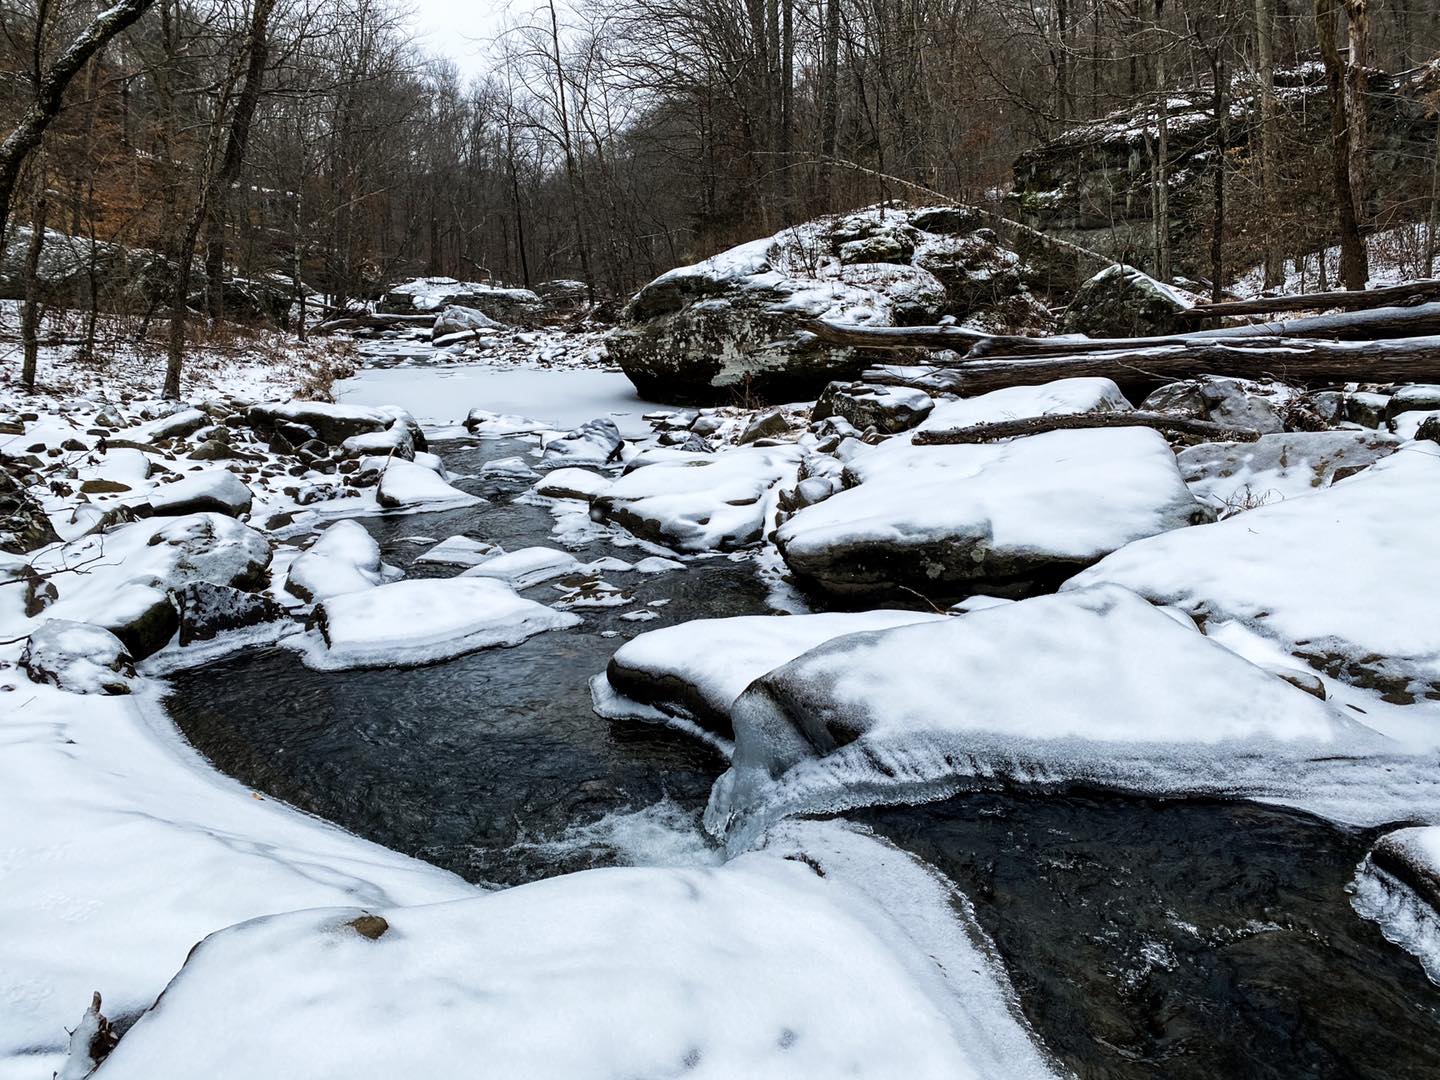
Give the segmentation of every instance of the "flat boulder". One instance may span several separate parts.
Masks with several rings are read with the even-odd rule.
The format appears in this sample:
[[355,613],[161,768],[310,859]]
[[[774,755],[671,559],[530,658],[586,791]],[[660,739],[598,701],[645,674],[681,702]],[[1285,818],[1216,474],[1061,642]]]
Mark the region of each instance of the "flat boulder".
[[956,617],[834,639],[757,679],[730,710],[736,734],[733,764],[713,790],[706,822],[715,830],[739,829],[740,841],[783,814],[823,807],[830,811],[879,802],[927,801],[979,782],[1001,780],[1042,787],[1068,782],[1153,796],[1252,797],[1321,801],[1337,792],[1363,805],[1365,798],[1337,776],[1362,772],[1371,755],[1385,754],[1393,744],[1314,697],[1261,669],[1125,589],[1107,586],[1033,598]]
[[251,426],[266,437],[273,433],[281,422],[311,428],[320,440],[331,445],[340,445],[349,437],[386,430],[395,418],[392,414],[382,410],[359,406],[338,405],[324,402],[291,400],[287,402],[260,403],[250,406],[246,415]]
[[1335,430],[1331,431],[1270,433],[1253,442],[1205,443],[1179,450],[1176,461],[1186,482],[1197,498],[1221,511],[1233,512],[1314,492],[1330,485],[1336,478],[1351,475],[1394,453],[1401,445],[1401,438],[1372,431]]
[[303,662],[317,670],[418,666],[442,661],[485,648],[517,645],[537,633],[577,625],[580,618],[523,598],[501,581],[475,577],[406,580],[330,597],[317,604],[314,619],[319,635],[308,635],[304,645]]
[[550,498],[591,501],[610,487],[612,479],[590,470],[576,467],[563,467],[549,472],[535,484],[533,489],[537,495]]
[[479,503],[484,500],[453,487],[440,473],[420,462],[394,458],[386,464],[375,490],[376,501],[380,507],[391,510],[440,509],[451,509]]
[[1051,432],[1001,443],[921,446],[895,439],[856,455],[843,470],[844,489],[793,514],[774,534],[780,554],[805,588],[835,597],[854,598],[920,594],[938,603],[980,591],[1025,594],[1051,587],[1128,542],[1213,518],[1188,491],[1165,440],[1155,431],[1139,427]]
[[47,619],[29,635],[19,661],[20,666],[34,682],[48,684],[73,693],[113,695],[130,693],[134,670],[130,656],[122,642],[108,630],[93,624],[62,619]]
[[248,514],[253,504],[253,493],[235,474],[223,467],[185,475],[174,483],[157,487],[148,497],[148,506],[155,516],[175,517],[211,512],[237,517]]

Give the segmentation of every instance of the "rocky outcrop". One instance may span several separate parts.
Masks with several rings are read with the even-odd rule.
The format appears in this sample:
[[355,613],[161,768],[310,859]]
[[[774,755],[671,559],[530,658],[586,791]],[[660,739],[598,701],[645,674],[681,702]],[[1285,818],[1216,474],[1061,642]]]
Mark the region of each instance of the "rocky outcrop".
[[546,301],[529,289],[507,288],[484,282],[466,282],[448,277],[423,277],[394,285],[382,296],[376,310],[383,314],[420,314],[436,312],[453,305],[475,310],[492,320],[507,324],[526,325],[541,320],[547,313]]
[[994,331],[1049,329],[1051,316],[1028,291],[1033,274],[1021,258],[959,208],[904,209],[886,206],[813,221],[729,250],[697,264],[673,269],[641,289],[626,307],[619,327],[607,339],[608,352],[646,398],[676,403],[715,402],[752,395],[779,401],[814,397],[830,380],[855,378],[876,356],[855,348],[826,345],[798,328],[806,316],[871,326],[929,323],[948,315]]
[[[1015,162],[1011,212],[1027,225],[1118,259],[1143,261],[1153,247],[1151,153],[1158,125],[1153,100],[1147,100],[1069,128],[1058,136],[1021,154]],[[1212,215],[1211,176],[1217,126],[1210,85],[1171,91],[1167,127],[1170,180],[1171,243],[1176,267],[1185,274],[1209,274],[1207,227]],[[1436,90],[1434,73],[1423,67],[1402,77],[1370,72],[1370,151],[1367,155],[1377,192],[1391,205],[1428,195],[1435,121],[1427,115],[1426,95]],[[1330,119],[1323,67],[1316,61],[1275,75],[1288,152],[1286,217],[1296,236],[1314,232],[1310,222],[1332,220],[1327,160]],[[1238,75],[1231,86],[1228,140],[1231,173],[1237,177],[1228,212],[1234,229],[1225,258],[1233,267],[1258,264],[1263,241],[1253,177],[1239,175],[1251,168],[1251,144],[1259,114],[1253,81]]]

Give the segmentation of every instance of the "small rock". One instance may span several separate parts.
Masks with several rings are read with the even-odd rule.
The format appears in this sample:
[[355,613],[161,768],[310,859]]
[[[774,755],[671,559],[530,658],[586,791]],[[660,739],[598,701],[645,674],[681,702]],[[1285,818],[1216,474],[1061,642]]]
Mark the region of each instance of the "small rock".
[[788,431],[789,424],[782,410],[775,409],[755,417],[743,430],[737,439],[737,443],[742,445],[752,443],[759,439],[779,435]]

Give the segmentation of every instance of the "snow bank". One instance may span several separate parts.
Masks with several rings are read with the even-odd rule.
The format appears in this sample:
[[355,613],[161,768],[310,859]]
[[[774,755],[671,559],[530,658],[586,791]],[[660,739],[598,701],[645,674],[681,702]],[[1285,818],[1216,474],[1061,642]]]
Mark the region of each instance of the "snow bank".
[[835,809],[878,801],[929,800],[996,777],[1032,784],[1076,782],[1155,795],[1195,794],[1282,799],[1335,807],[1343,796],[1360,817],[1386,813],[1380,789],[1390,783],[1388,808],[1439,807],[1435,776],[1424,792],[1409,775],[1402,785],[1381,768],[1366,771],[1363,758],[1395,756],[1395,746],[1322,702],[1242,659],[1124,589],[1104,587],[1031,599],[954,618],[835,639],[754,681],[731,709],[737,739],[733,764],[713,791],[706,823],[717,833],[733,827],[741,845],[767,823],[795,810]]
[[1423,696],[1440,685],[1440,545],[1435,544],[1432,523],[1440,518],[1440,454],[1417,442],[1360,473],[1313,494],[1261,507],[1221,522],[1141,540],[1114,553],[1068,583],[1067,589],[1108,582],[1126,586],[1159,603],[1174,604],[1207,619],[1237,619],[1297,655],[1339,677],[1395,695]]
[[305,664],[318,670],[421,665],[441,661],[492,646],[513,646],[538,633],[578,624],[579,618],[520,597],[504,583],[483,578],[462,578],[399,581],[359,592],[333,596],[316,606],[321,642],[308,634],[301,643]]
[[[784,852],[750,854],[716,869],[594,869],[458,902],[421,907],[309,910],[240,925],[205,940],[168,988],[162,1003],[129,1031],[98,1075],[110,1080],[194,1077],[383,1078],[448,1075],[459,1061],[484,1076],[571,1079],[683,1075],[716,1080],[836,1077],[1032,1080],[1053,1074],[1017,1017],[1003,978],[942,885],[903,853],[834,826],[789,835]],[[823,869],[824,876],[793,856],[801,853]]]

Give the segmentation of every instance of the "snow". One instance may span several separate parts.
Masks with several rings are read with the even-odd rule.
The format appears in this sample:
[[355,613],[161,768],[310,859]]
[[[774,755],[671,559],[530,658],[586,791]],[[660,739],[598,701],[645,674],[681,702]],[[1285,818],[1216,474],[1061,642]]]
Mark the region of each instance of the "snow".
[[847,489],[799,511],[778,530],[777,543],[791,568],[840,588],[871,585],[874,575],[897,574],[909,559],[915,576],[949,588],[971,579],[1009,579],[1048,571],[1054,566],[1090,562],[1134,540],[1189,524],[1200,509],[1184,485],[1171,452],[1160,433],[1139,427],[1107,430],[1056,431],[996,444],[912,446],[899,437],[856,456],[846,468]]
[[425,579],[388,583],[369,590],[333,596],[317,605],[318,633],[290,639],[299,648],[307,667],[330,671],[356,668],[420,666],[496,646],[513,646],[540,632],[577,625],[580,619],[520,597],[505,583],[488,579],[463,577],[451,579]]
[[1217,523],[1144,539],[1123,548],[1071,580],[1066,589],[1106,582],[1127,586],[1160,603],[1172,604],[1209,619],[1236,619],[1295,654],[1314,659],[1323,667],[1338,659],[1350,679],[1363,682],[1368,677],[1417,678],[1433,686],[1440,678],[1440,556],[1429,524],[1440,518],[1440,455],[1431,444],[1415,443],[1368,469],[1316,493],[1266,505]]
[[1403,440],[1411,440],[1416,438],[1419,428],[1429,419],[1440,419],[1440,410],[1410,410],[1401,412],[1395,415],[1391,422],[1396,437]]
[[1402,770],[1399,747],[1324,703],[1248,662],[1125,589],[1109,586],[1035,598],[953,618],[834,639],[753,682],[730,710],[737,737],[732,765],[713,790],[706,824],[742,846],[783,814],[896,801],[927,801],[995,777],[1032,786],[1071,782],[1154,795],[1182,794],[1276,799],[1355,819],[1383,822],[1390,814],[1440,811],[1440,780],[1415,781],[1421,763]]
[[379,545],[365,528],[355,521],[345,520],[330,524],[312,546],[294,559],[290,566],[285,584],[285,590],[305,601],[321,601],[335,596],[366,590],[401,576],[401,571],[382,562]]
[[271,917],[239,926],[204,941],[167,990],[162,1006],[140,1020],[104,1065],[109,1080],[285,1076],[294,1080],[446,1075],[460,1062],[491,1076],[584,1079],[672,1075],[779,1080],[833,1076],[1028,1080],[1053,1074],[1018,1019],[1002,974],[945,887],[910,858],[862,834],[814,825],[787,834],[785,854],[807,854],[825,873],[778,853],[756,852],[719,867],[595,869],[470,899],[421,907],[332,908]]
[[[915,611],[883,610],[853,613],[832,613],[789,616],[743,616],[719,619],[698,619],[642,634],[623,645],[611,658],[607,677],[613,689],[642,703],[643,711],[655,707],[730,735],[729,715],[732,704],[753,680],[823,643],[842,635],[943,618]],[[618,702],[611,699],[611,716]]]
[[427,511],[454,509],[479,503],[485,500],[455,488],[436,472],[422,463],[392,458],[385,467],[375,491],[375,500],[385,509],[423,509]]
[[535,494],[551,498],[564,498],[590,500],[607,490],[612,482],[610,478],[583,468],[566,467],[553,470],[534,485]]
[[527,289],[502,287],[486,282],[470,282],[442,276],[418,278],[392,286],[387,293],[409,296],[416,312],[427,312],[446,306],[450,298],[462,294],[489,295],[538,308],[544,305],[537,294]]
[[433,902],[474,894],[474,889],[446,872],[364,841],[262,796],[215,772],[187,745],[160,712],[152,691],[128,697],[78,697],[27,681],[20,672],[0,670],[0,694],[6,701],[0,732],[0,815],[6,839],[0,853],[0,998],[0,1069],[20,1061],[13,1075],[48,1076],[94,989],[102,990],[108,1016],[132,1014],[149,1006],[200,938],[243,919],[284,910],[341,904],[383,905]]
[[1042,385],[1009,387],[973,397],[939,403],[927,419],[916,429],[922,431],[946,431],[1001,421],[1052,415],[1064,415],[1097,412],[1131,411],[1131,406],[1113,381],[1106,378],[1081,377],[1056,380]]
[[471,567],[488,558],[504,552],[497,545],[462,535],[453,535],[435,544],[416,558],[416,563],[428,563],[466,567]]
[[225,468],[207,470],[188,475],[172,484],[158,486],[149,497],[148,502],[156,515],[183,514],[204,511],[216,511],[236,516],[249,513],[253,502],[252,492],[240,479]]
[[88,623],[52,618],[44,620],[30,635],[19,662],[34,681],[50,683],[74,694],[124,694],[130,692],[131,661],[122,643],[110,631]]
[[513,589],[520,590],[563,576],[580,572],[582,568],[577,559],[568,552],[542,546],[531,546],[507,553],[489,556],[462,573],[461,577],[493,579],[506,583]]
[[645,538],[687,553],[741,547],[758,539],[765,519],[767,497],[781,480],[792,479],[802,452],[794,446],[740,448],[713,455],[672,455],[628,472],[613,483],[593,504],[602,516]]
[[1222,510],[1235,511],[1307,494],[1331,484],[1338,468],[1363,468],[1394,452],[1401,445],[1398,438],[1374,431],[1328,431],[1271,433],[1252,443],[1208,443],[1182,449],[1177,455],[1178,466],[1192,493],[1203,502]]

